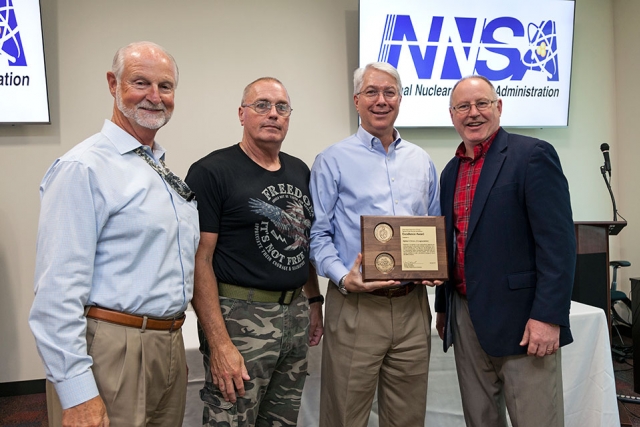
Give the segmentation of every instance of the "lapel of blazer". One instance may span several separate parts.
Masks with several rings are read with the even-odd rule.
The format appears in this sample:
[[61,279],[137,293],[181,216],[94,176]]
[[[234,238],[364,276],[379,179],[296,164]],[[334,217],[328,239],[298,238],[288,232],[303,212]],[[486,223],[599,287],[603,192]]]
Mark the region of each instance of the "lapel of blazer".
[[451,162],[447,171],[447,175],[442,177],[441,178],[441,183],[447,183],[446,187],[441,194],[441,199],[443,200],[442,207],[442,214],[447,218],[452,218],[453,210],[453,203],[454,199],[456,182],[460,163],[460,159],[458,157],[454,157]]
[[449,262],[451,267],[455,258],[454,251],[454,247],[453,243],[455,239],[453,229],[453,207],[457,177],[460,164],[460,160],[458,157],[454,157],[449,164],[447,168],[441,177],[441,195],[441,213],[445,218],[448,253]]
[[506,156],[507,143],[509,134],[501,128],[487,153],[475,192],[469,223],[467,237],[467,245],[472,237],[487,200],[489,194],[495,182]]

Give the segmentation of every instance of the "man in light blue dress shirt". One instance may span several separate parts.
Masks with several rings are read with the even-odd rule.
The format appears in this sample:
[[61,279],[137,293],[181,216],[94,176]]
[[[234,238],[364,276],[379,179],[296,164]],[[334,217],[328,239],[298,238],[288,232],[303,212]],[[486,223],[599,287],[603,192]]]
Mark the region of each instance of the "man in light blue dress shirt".
[[354,72],[354,102],[362,123],[354,135],[328,148],[318,155],[312,168],[310,186],[316,217],[311,230],[311,258],[319,274],[330,279],[326,302],[321,381],[320,427],[366,427],[377,384],[380,427],[424,425],[430,348],[431,316],[425,286],[389,281],[363,282],[360,270],[361,260],[360,215],[388,215],[435,216],[440,214],[437,174],[432,160],[423,149],[401,138],[394,126],[402,97],[402,85],[396,69],[387,63],[372,63]]
[[29,320],[46,371],[49,425],[108,426],[181,426],[184,413],[186,392],[186,363],[181,328],[185,311],[193,293],[194,256],[199,240],[197,209],[193,195],[185,184],[164,166],[164,150],[155,140],[156,131],[169,120],[174,107],[174,94],[178,81],[178,70],[174,58],[158,45],[140,41],[119,49],[107,78],[110,91],[114,98],[113,117],[105,122],[101,131],[82,142],[54,162],[43,178],[40,189],[41,201],[35,279],[35,297]]

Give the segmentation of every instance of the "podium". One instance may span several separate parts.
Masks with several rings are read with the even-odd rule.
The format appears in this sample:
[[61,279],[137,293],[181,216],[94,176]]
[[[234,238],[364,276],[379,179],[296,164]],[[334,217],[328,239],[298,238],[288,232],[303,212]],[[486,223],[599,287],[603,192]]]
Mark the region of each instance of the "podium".
[[609,331],[611,330],[610,295],[609,241],[609,236],[618,234],[626,225],[627,221],[574,221],[576,240],[577,258],[572,300],[597,307],[603,309],[606,315]]

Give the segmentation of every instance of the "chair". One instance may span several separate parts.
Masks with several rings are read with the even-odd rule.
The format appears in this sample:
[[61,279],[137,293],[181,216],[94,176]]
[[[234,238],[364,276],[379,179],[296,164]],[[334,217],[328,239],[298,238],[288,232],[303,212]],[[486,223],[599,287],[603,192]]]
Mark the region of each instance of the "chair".
[[612,320],[615,320],[615,325],[612,321],[612,325],[616,330],[622,343],[622,338],[617,326],[619,324],[629,327],[632,325],[626,320],[622,318],[615,308],[616,303],[620,302],[626,305],[631,312],[631,301],[624,292],[617,289],[617,270],[622,267],[628,267],[632,264],[628,261],[622,260],[616,260],[614,261],[610,261],[610,265],[613,269],[612,281],[610,290],[611,306],[610,308],[612,316]]

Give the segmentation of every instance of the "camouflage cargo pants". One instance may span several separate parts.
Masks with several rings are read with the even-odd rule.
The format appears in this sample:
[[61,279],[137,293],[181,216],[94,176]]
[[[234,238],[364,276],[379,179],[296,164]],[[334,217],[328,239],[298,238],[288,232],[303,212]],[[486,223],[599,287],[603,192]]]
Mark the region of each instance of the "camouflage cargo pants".
[[220,301],[223,317],[231,339],[242,355],[251,380],[244,382],[246,394],[234,404],[225,401],[217,387],[213,384],[210,369],[210,356],[209,345],[199,324],[198,329],[205,372],[205,384],[199,395],[205,404],[203,414],[203,426],[231,427],[274,426],[296,426],[302,391],[307,374],[308,326],[308,304],[306,298],[301,294],[289,306],[276,303],[249,303],[245,301],[221,297]]

